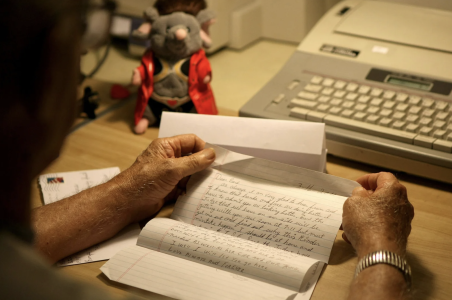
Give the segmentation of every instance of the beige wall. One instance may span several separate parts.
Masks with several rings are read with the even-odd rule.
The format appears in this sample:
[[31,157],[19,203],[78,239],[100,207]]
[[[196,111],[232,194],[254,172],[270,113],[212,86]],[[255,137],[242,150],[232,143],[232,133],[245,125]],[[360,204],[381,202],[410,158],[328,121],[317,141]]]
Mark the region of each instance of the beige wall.
[[[211,33],[213,40],[212,46],[208,51],[214,51],[224,46],[229,42],[230,30],[230,16],[233,11],[254,1],[255,0],[207,0],[208,7],[216,12],[217,16],[217,21],[215,25],[211,27]],[[132,16],[141,17],[143,12],[146,7],[151,6],[155,3],[155,0],[116,0],[118,4],[117,14]]]
[[156,1],[154,0],[116,0],[117,4],[118,4],[117,11],[118,14],[122,14],[124,15],[141,17],[143,12],[145,8],[152,5]]
[[210,33],[212,37],[212,45],[209,49],[209,53],[215,51],[229,43],[230,35],[230,16],[233,11],[241,7],[253,2],[253,0],[207,0],[208,8],[214,10],[216,14],[216,22],[210,29]]
[[397,3],[408,4],[420,6],[423,6],[431,8],[440,9],[452,10],[452,1],[450,0],[379,0],[381,1]]
[[[325,12],[340,0],[207,0],[208,7],[214,10],[217,14],[217,23],[212,28],[213,46],[213,50],[227,44],[229,40],[231,27],[230,20],[230,16],[232,12],[251,4],[256,3],[262,7],[262,23],[254,25],[263,27],[261,29],[262,37],[298,43]],[[117,13],[125,15],[141,17],[144,9],[154,4],[155,0],[117,0],[118,6]]]
[[268,38],[285,41],[299,43],[326,11],[340,0],[261,0],[263,7],[263,20],[262,33],[263,37]]
[[[256,39],[256,36],[294,43],[299,43],[326,11],[341,0],[207,0],[208,7],[214,10],[217,14],[217,22],[211,29],[211,33],[213,40],[213,44],[210,51],[214,51],[229,44],[232,38],[247,41],[252,41]],[[117,0],[118,4],[118,13],[135,16],[141,16],[144,8],[153,4],[156,0]],[[452,0],[381,0],[379,1],[397,2],[443,9],[448,9],[452,10]],[[238,26],[231,26],[231,13],[247,7],[255,7],[259,6],[261,16],[256,18],[256,13],[245,15],[254,18],[253,20],[241,20]],[[256,28],[243,28],[247,26],[256,26]],[[247,42],[241,42],[239,48]],[[254,37],[249,37],[249,35],[254,35]]]

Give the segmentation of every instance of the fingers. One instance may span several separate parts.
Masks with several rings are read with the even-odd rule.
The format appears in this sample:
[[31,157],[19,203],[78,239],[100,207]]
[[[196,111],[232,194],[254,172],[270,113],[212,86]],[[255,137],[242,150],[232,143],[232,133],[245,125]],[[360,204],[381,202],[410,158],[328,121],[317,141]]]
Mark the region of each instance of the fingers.
[[164,199],[165,203],[168,203],[177,200],[179,196],[184,195],[186,192],[186,190],[181,188],[178,186],[176,186]]
[[[204,149],[205,145],[205,141],[193,134],[189,134],[187,135],[178,136],[174,137],[180,139],[181,150],[182,154],[195,153],[200,151]],[[215,156],[215,152],[214,154],[213,152],[214,158]],[[213,149],[211,150],[214,152]]]
[[375,191],[387,185],[387,184],[391,184],[398,181],[396,177],[393,174],[385,172],[379,172],[381,173],[368,174],[361,177],[357,179],[357,182],[361,184],[364,189],[369,190]]
[[177,186],[182,189],[185,189],[188,182],[190,178],[190,176],[188,176],[183,178],[179,181],[179,182]]
[[159,144],[167,145],[172,148],[167,150],[167,152],[173,152],[175,157],[180,157],[186,154],[199,152],[204,149],[205,143],[202,139],[197,136],[193,134],[183,134],[185,135],[180,135],[168,138],[158,139],[154,141]]
[[352,196],[367,197],[372,194],[372,191],[368,190],[367,190],[363,187],[356,187],[352,192]]
[[189,156],[182,157],[175,160],[175,166],[178,170],[178,173],[182,178],[203,170],[209,166],[215,159],[215,152],[213,148],[209,148],[195,153]]
[[165,201],[170,201],[177,200],[178,197],[186,193],[186,186],[190,178],[190,176],[188,176],[183,178],[182,178],[172,191],[168,195],[165,199]]

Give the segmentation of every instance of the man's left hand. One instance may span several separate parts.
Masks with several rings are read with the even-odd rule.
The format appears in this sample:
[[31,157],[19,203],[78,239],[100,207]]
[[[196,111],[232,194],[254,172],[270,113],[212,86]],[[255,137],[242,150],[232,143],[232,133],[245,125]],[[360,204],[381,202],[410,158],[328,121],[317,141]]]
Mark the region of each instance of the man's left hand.
[[148,147],[137,159],[133,165],[111,180],[120,187],[123,205],[122,208],[130,210],[131,222],[136,222],[155,214],[163,205],[166,201],[174,199],[183,192],[187,181],[187,177],[208,167],[215,160],[215,153],[212,148],[204,149],[205,142],[195,135],[191,134],[153,140]]

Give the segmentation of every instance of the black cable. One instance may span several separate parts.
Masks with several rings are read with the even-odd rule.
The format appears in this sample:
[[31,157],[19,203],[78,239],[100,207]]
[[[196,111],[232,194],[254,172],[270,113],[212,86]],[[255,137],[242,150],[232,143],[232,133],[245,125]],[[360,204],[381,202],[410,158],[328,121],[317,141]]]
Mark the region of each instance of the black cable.
[[97,72],[103,64],[105,61],[108,55],[111,45],[111,38],[109,38],[107,44],[106,43],[106,48],[103,56],[100,61],[99,61],[97,65],[89,74],[84,77],[86,78],[92,78]]

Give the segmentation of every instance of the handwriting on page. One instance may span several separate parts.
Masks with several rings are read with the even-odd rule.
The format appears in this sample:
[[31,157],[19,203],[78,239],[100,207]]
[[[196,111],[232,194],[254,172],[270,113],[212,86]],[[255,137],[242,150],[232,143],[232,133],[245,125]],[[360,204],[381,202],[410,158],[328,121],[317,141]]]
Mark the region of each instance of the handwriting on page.
[[268,247],[242,239],[169,219],[155,219],[148,223],[141,233],[137,245],[152,249],[216,268],[291,289],[298,292],[305,273],[316,262],[312,260],[305,261],[301,256],[288,252]]
[[270,185],[268,181],[228,171],[209,170],[193,175],[193,185],[186,196],[179,199],[173,213],[173,218],[198,226],[269,246],[327,262],[339,226],[341,222],[342,208],[345,197],[304,190],[286,186]]
[[215,162],[211,165],[212,169],[216,169],[224,172],[228,171],[266,180],[271,184],[281,184],[288,186],[301,187],[305,189],[347,197],[351,196],[352,191],[355,187],[360,186],[357,182],[330,175],[272,161],[253,157],[233,152],[223,148],[206,143],[206,147],[211,147],[215,149],[216,157]]
[[[109,279],[169,297],[151,297],[157,299],[212,300],[232,300],[236,299],[245,300],[253,300],[257,299],[276,300],[294,299],[296,294],[293,290],[235,274],[225,270],[214,268],[178,257],[141,247],[136,246],[126,248],[117,254],[100,269]],[[306,297],[301,299],[310,299]]]

